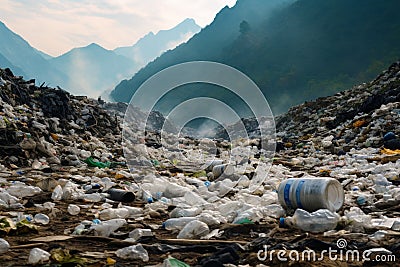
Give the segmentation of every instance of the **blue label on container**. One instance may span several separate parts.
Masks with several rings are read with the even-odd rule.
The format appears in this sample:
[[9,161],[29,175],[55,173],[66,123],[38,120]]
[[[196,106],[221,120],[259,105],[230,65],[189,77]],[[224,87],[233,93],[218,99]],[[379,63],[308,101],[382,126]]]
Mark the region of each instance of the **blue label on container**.
[[288,181],[285,186],[284,191],[284,200],[288,208],[291,208],[292,207],[290,199],[290,189],[292,182],[293,181]]
[[297,186],[296,189],[296,201],[297,205],[299,208],[303,208],[302,204],[301,203],[300,195],[301,189],[303,185],[305,182],[305,180],[301,180]]

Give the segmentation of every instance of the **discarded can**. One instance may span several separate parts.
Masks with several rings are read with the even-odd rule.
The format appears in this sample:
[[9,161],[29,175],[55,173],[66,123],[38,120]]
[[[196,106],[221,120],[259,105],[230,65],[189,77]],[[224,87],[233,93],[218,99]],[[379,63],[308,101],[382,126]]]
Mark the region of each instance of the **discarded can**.
[[233,165],[225,164],[220,164],[222,165],[217,165],[213,167],[212,172],[214,176],[214,178],[217,178],[223,174],[228,176],[233,174],[234,172],[234,167]]
[[135,200],[135,196],[133,192],[123,190],[119,189],[110,189],[106,192],[110,195],[109,196],[108,198],[115,201],[126,202],[132,202]]
[[315,211],[319,209],[328,209],[335,212],[342,208],[344,201],[344,193],[342,185],[335,179],[331,178],[291,178],[284,181],[279,185],[278,192],[278,198],[281,206],[287,209],[293,209],[300,208],[309,211]]

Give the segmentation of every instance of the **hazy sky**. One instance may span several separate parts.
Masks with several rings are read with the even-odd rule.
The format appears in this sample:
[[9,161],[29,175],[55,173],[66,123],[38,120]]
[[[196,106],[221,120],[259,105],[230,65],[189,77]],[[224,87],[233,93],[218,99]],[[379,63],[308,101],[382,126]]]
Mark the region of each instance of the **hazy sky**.
[[113,49],[119,46],[126,46],[134,44],[138,39],[151,31],[155,33],[160,30],[172,28],[186,18],[194,18],[197,24],[203,27],[211,23],[217,12],[225,6],[233,6],[237,0],[100,0],[0,0],[0,20],[6,24],[10,29],[20,35],[34,47],[43,51],[53,56],[57,56],[75,47],[85,46],[93,42],[97,43],[108,49]]

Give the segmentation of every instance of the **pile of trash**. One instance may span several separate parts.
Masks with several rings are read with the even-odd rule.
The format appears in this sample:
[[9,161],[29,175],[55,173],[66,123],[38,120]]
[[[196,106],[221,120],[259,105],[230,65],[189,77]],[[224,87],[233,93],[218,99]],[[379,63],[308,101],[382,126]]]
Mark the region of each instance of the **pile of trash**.
[[[352,148],[360,149],[365,148],[378,148],[384,144],[384,135],[389,132],[393,132],[396,136],[400,136],[400,130],[398,127],[400,120],[400,89],[399,85],[400,75],[400,62],[396,62],[374,80],[369,83],[365,83],[355,86],[351,89],[340,92],[332,96],[317,99],[292,108],[286,113],[276,118],[278,135],[288,142],[292,142],[293,147],[302,143],[303,140],[308,140],[314,137],[313,143],[317,149],[330,149],[332,153],[336,154],[342,151],[347,152]],[[390,146],[394,149],[400,149],[400,143],[396,146]]]
[[10,70],[0,70],[0,137],[1,143],[0,162],[14,169],[21,167],[31,166],[35,169],[40,169],[50,164],[77,165],[80,159],[88,158],[92,151],[100,159],[112,160],[120,157],[122,153],[118,154],[118,150],[114,150],[113,143],[120,143],[120,122],[117,116],[112,116],[99,105],[98,101],[82,97],[73,96],[64,90],[45,87],[37,87],[34,80],[25,81],[20,77],[15,77]]
[[[252,138],[228,141],[221,138],[212,139],[183,136],[162,136],[157,130],[166,121],[160,113],[152,113],[155,123],[139,143],[123,143],[121,136],[123,127],[121,118],[127,107],[123,104],[109,104],[102,101],[73,96],[62,90],[35,86],[33,81],[26,81],[7,70],[0,70],[0,234],[0,264],[4,266],[45,264],[59,266],[227,266],[265,266],[275,264],[289,265],[272,252],[283,251],[281,256],[312,249],[320,260],[314,265],[331,266],[336,262],[324,252],[328,249],[345,252],[356,250],[369,256],[385,256],[387,267],[400,258],[400,148],[395,147],[400,133],[397,127],[400,117],[400,63],[395,63],[374,81],[341,93],[292,108],[288,113],[277,118],[277,134],[275,155],[266,154],[261,145],[265,140],[259,137],[258,124],[251,119],[243,120]],[[122,153],[128,148],[135,151],[134,165],[128,153]],[[361,266],[358,260],[352,259],[348,265]],[[310,260],[298,259],[298,263],[311,265]],[[203,155],[215,155],[204,163]]]

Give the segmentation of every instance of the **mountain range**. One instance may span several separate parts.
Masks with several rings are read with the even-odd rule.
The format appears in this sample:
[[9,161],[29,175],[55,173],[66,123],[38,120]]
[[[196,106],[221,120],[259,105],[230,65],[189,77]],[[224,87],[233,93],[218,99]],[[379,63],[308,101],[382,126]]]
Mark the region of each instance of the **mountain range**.
[[8,67],[17,75],[23,76],[27,79],[35,78],[38,83],[45,83],[53,87],[58,86],[74,94],[85,95],[96,97],[100,95],[106,90],[110,90],[123,79],[130,77],[142,67],[152,60],[159,56],[165,51],[173,48],[178,44],[187,40],[201,29],[193,19],[186,19],[175,27],[171,29],[159,31],[158,34],[150,33],[131,46],[117,48],[113,50],[108,50],[95,43],[90,44],[84,47],[75,48],[62,55],[57,57],[53,57],[33,47],[20,36],[9,29],[4,23],[0,22],[0,67]]
[[[231,8],[226,7],[219,12],[212,23],[187,42],[165,53],[142,69],[130,79],[121,81],[111,93],[113,100],[128,102],[133,94],[141,84],[154,74],[170,66],[188,61],[205,60],[220,62],[234,67],[246,74],[257,84],[267,98],[274,113],[279,115],[290,107],[305,101],[332,94],[374,77],[400,56],[400,16],[396,15],[400,7],[400,2],[396,0],[379,1],[371,0],[308,0],[286,1],[238,0],[235,6]],[[200,96],[210,96],[226,102],[232,107],[241,107],[237,99],[228,90],[205,84],[192,84],[176,88],[169,98],[163,98],[157,105],[158,110],[166,113],[175,105],[187,99]],[[242,110],[242,116],[250,115],[247,110]]]

